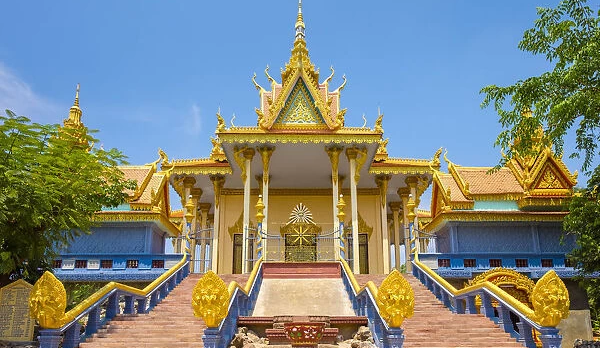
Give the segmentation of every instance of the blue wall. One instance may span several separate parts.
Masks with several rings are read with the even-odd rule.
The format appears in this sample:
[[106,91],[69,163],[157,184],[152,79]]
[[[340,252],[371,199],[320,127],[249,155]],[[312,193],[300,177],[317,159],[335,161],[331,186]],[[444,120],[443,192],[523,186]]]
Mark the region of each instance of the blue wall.
[[163,254],[165,249],[165,241],[166,233],[161,231],[156,224],[149,222],[125,222],[121,223],[103,223],[101,226],[92,228],[92,234],[84,234],[74,239],[66,250],[60,253],[61,255],[80,254]]
[[561,222],[533,222],[529,223],[517,222],[450,222],[436,233],[438,237],[438,253],[465,254],[477,253],[496,254],[505,254],[509,253],[520,254],[567,253],[575,247],[575,237],[568,234],[561,245],[561,239],[563,235]]

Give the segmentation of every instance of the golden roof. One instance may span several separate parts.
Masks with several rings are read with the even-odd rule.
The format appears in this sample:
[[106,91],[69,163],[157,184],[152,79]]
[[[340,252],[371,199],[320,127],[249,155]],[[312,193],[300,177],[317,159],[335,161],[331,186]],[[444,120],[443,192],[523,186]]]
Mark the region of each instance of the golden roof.
[[506,207],[507,211],[515,210],[530,211],[535,210],[548,212],[562,210],[566,201],[572,196],[576,175],[571,175],[561,159],[554,156],[549,148],[541,149],[537,156],[525,159],[518,157],[507,162],[507,166],[498,169],[490,167],[465,167],[457,165],[450,161],[445,154],[444,158],[448,165],[448,173],[443,173],[438,170],[434,171],[431,207],[434,218],[440,214],[452,211],[458,214],[473,211],[476,201],[513,201],[518,204],[512,208]]

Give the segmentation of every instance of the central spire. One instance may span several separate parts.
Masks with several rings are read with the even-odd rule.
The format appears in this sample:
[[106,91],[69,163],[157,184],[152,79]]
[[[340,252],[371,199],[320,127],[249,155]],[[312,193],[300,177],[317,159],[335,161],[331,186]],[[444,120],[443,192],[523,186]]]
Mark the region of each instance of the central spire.
[[298,11],[297,20],[295,26],[295,32],[296,30],[295,39],[298,40],[304,40],[305,38],[305,25],[303,21],[302,10],[302,0],[299,0],[298,5]]

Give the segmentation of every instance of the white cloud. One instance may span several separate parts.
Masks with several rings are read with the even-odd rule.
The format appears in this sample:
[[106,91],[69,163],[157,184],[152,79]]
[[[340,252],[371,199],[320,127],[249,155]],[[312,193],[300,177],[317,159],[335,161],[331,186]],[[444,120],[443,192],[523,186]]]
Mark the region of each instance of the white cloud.
[[5,109],[10,109],[18,115],[24,115],[36,122],[44,122],[55,123],[59,121],[55,118],[60,112],[60,107],[55,103],[42,96],[35,93],[30,86],[1,62],[0,63],[0,111],[3,115]]
[[201,114],[199,106],[195,102],[191,108],[191,113],[187,118],[185,123],[186,125],[186,131],[188,134],[196,136],[199,135],[202,129]]

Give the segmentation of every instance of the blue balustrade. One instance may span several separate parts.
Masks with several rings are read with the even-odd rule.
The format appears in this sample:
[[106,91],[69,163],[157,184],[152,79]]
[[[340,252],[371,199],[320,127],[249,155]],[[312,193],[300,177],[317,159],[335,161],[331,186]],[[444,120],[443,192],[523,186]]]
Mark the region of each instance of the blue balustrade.
[[[174,286],[167,286],[167,284],[174,284],[174,279],[184,279],[189,273],[189,260],[186,255],[178,264],[168,271],[170,274],[156,284],[150,284],[149,288],[141,290],[117,283],[109,283],[89,298],[98,298],[90,303],[68,322],[58,329],[40,329],[38,338],[41,348],[58,348],[62,340],[62,348],[77,348],[81,342],[95,333],[109,321],[120,313],[120,307],[119,303],[122,299],[125,303],[124,314],[145,313],[153,308],[158,302],[159,291],[165,291],[163,299]],[[80,334],[81,326],[80,321],[87,316],[87,322],[84,333]],[[145,308],[149,298],[150,308]],[[100,310],[105,307],[104,313]]]
[[[439,281],[430,274],[418,262],[413,262],[412,273],[418,279],[434,293],[441,293],[442,301],[446,307],[458,314],[478,314],[475,302],[476,296],[480,296],[482,304],[479,312],[498,324],[500,328],[514,337],[524,346],[530,348],[535,348],[536,344],[532,332],[534,329],[539,332],[538,338],[542,343],[542,348],[560,348],[562,339],[557,328],[553,327],[544,327],[532,320],[517,308],[500,296],[499,296],[486,287],[478,288],[456,295]],[[499,304],[495,309],[492,305],[492,299]],[[519,320],[515,323],[512,318],[511,312]]]
[[402,348],[404,339],[403,329],[399,328],[392,328],[388,326],[386,321],[381,317],[375,298],[370,289],[366,287],[359,290],[354,288],[344,265],[342,260],[341,272],[342,280],[345,288],[352,303],[356,316],[366,316],[368,319],[368,325],[373,337],[375,345],[379,348]]
[[260,261],[255,265],[259,268],[252,274],[255,274],[255,278],[248,280],[252,282],[247,294],[243,289],[238,286],[231,295],[229,304],[228,313],[226,317],[217,328],[206,328],[202,337],[205,348],[227,348],[237,331],[237,324],[238,316],[246,316],[250,315],[254,309],[260,288],[262,284],[263,276],[262,272],[263,268],[262,261]]

